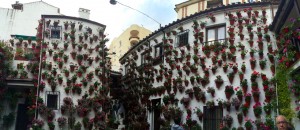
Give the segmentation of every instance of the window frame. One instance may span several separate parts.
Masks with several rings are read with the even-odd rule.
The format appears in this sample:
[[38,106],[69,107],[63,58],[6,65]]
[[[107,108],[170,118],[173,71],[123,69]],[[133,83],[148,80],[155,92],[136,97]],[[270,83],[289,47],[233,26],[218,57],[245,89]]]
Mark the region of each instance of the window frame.
[[[49,108],[54,110],[58,110],[60,107],[60,92],[58,91],[53,91],[55,92],[51,91],[46,91],[45,99],[47,108]],[[47,96],[51,95],[56,95],[57,96],[56,99],[56,106],[47,106],[50,104],[48,102],[50,101],[48,99],[50,98]],[[55,104],[54,102],[53,104]]]
[[143,65],[149,63],[147,59],[145,58],[150,54],[146,52],[142,52],[144,53],[141,53],[141,65]]
[[[160,43],[154,46],[155,53],[154,51],[154,59],[153,64],[155,65],[160,63],[163,62],[164,56],[163,43]],[[157,48],[159,48],[159,52],[157,52]],[[158,55],[156,54],[159,53]]]
[[[174,47],[181,47],[185,46],[189,44],[189,29],[187,29],[183,31],[178,33],[175,38],[176,38],[176,42],[175,43],[177,44],[174,44]],[[184,38],[184,42],[181,46],[180,42],[181,44],[181,36],[184,37],[184,35],[187,35],[185,39]]]
[[221,40],[223,39],[219,39],[218,36],[218,29],[222,27],[224,27],[224,39],[226,39],[226,24],[218,24],[216,25],[210,26],[206,28],[206,42],[210,42],[208,40],[208,31],[213,29],[215,33],[215,36],[214,40],[211,41]]
[[[55,39],[61,39],[62,35],[62,26],[58,26],[56,27],[54,26],[50,26],[50,38]],[[51,30],[59,31],[59,33],[58,37],[54,37],[53,35],[53,31]]]
[[[203,106],[203,129],[214,129],[218,130],[218,129],[220,125],[221,122],[222,124],[223,113],[224,115],[223,108],[219,106],[214,106],[214,108],[208,108],[207,106]],[[209,116],[211,117],[206,117]]]

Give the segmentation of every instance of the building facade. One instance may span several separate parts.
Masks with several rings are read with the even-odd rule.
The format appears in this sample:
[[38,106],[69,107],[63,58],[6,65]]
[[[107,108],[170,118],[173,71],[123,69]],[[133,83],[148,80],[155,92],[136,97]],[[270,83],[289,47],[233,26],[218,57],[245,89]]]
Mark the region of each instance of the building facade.
[[166,26],[151,34],[130,49],[121,59],[124,90],[128,94],[120,99],[125,101],[124,106],[127,113],[123,122],[128,127],[139,129],[148,129],[152,130],[161,129],[170,129],[170,125],[176,120],[180,119],[181,123],[186,129],[190,128],[210,130],[220,129],[224,127],[242,129],[259,129],[264,126],[274,130],[274,124],[276,112],[273,101],[277,98],[276,87],[274,82],[275,66],[275,58],[277,47],[275,43],[274,33],[269,31],[268,26],[273,20],[278,5],[268,2],[254,2],[252,3],[241,3],[222,5],[199,12],[174,22]]
[[[224,5],[228,5],[241,3],[245,3],[258,2],[262,1],[264,2],[269,0],[190,0],[183,2],[176,5],[175,6],[175,10],[177,13],[177,18],[180,19],[184,18],[198,12],[203,11],[210,8],[214,8],[218,6]],[[274,0],[277,1],[279,0]]]
[[105,44],[109,40],[104,36],[105,25],[86,19],[59,15],[42,15],[42,22],[38,28],[38,32],[37,36],[42,39],[42,46],[41,55],[42,59],[41,64],[41,76],[39,92],[39,96],[43,102],[38,104],[39,112],[39,119],[46,121],[48,120],[48,126],[45,125],[44,128],[52,129],[54,124],[55,128],[53,129],[72,128],[82,126],[82,128],[97,128],[101,129],[106,127],[106,123],[105,121],[109,112],[111,101],[109,95],[108,96],[110,82],[108,77],[111,67],[110,61],[107,57],[108,53],[108,49]]
[[143,27],[137,26],[139,25],[133,24],[135,25],[132,25],[128,28],[117,38],[113,39],[109,47],[110,53],[114,53],[113,52],[116,54],[110,56],[111,58],[112,66],[112,70],[119,71],[120,67],[119,58],[124,54],[133,46],[141,40],[147,36],[151,33],[151,31]]
[[60,9],[56,7],[42,1],[35,1],[37,2],[32,2],[23,4],[18,2],[14,4],[12,4],[13,9],[5,8],[1,8],[0,6],[0,18],[1,16],[0,26],[1,30],[0,31],[0,39],[3,40],[8,40],[11,38],[10,35],[20,35],[35,36],[36,32],[35,27],[36,29],[36,22],[40,19],[42,14],[57,15],[61,14],[60,13]]

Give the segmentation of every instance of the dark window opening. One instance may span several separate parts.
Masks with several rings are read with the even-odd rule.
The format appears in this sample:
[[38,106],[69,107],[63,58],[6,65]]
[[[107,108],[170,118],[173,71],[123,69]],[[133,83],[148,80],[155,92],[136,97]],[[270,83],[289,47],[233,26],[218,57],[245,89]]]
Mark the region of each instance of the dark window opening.
[[188,45],[188,35],[189,37],[188,33],[189,35],[188,31],[190,30],[187,30],[183,31],[184,32],[178,34],[177,36],[177,40],[175,48],[176,47],[181,47],[187,45]]
[[51,38],[58,39],[60,38],[61,30],[61,26],[56,27],[52,26],[51,29]]
[[204,120],[203,125],[203,129],[206,130],[219,130],[220,128],[220,123],[222,123],[223,113],[223,108],[218,106],[212,107],[214,108],[209,108],[205,106],[204,107],[204,114],[203,118]]
[[141,56],[141,65],[143,65],[147,63],[148,63],[147,57],[148,55],[148,53],[142,53]]
[[153,63],[155,65],[161,63],[163,60],[163,51],[162,44],[158,44],[160,45],[155,46],[155,57]]
[[47,107],[52,109],[57,110],[59,105],[59,92],[47,92],[47,98],[46,96],[47,100],[46,98],[47,103]]

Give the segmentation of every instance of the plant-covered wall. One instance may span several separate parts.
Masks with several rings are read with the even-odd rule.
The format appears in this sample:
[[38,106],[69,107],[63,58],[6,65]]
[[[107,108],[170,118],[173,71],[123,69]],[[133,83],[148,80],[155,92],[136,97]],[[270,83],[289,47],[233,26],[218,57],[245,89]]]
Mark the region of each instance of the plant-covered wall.
[[[278,65],[276,68],[276,78],[278,86],[278,103],[279,113],[283,115],[286,115],[289,120],[292,120],[293,117],[295,117],[295,112],[293,109],[294,107],[297,103],[299,99],[299,87],[297,84],[299,80],[297,72],[298,70],[299,69],[295,67],[298,67],[297,62],[300,56],[300,54],[296,46],[293,42],[300,40],[300,34],[298,29],[297,28],[300,22],[300,18],[293,18],[289,19],[285,26],[281,29],[280,33],[276,37],[276,43],[279,49],[277,54],[278,60]],[[295,109],[297,112],[297,116],[299,119],[299,107],[298,105]],[[291,92],[294,96],[295,97],[291,97]],[[295,102],[296,104],[292,103]]]
[[[127,105],[133,104],[135,105],[126,109],[131,116],[125,117],[126,123],[135,128],[146,128],[155,129],[157,124],[164,129],[168,129],[175,119],[180,118],[184,127],[189,128],[200,128],[204,127],[205,113],[204,106],[208,109],[215,109],[215,106],[221,107],[223,111],[219,124],[223,129],[230,128],[247,129],[263,127],[268,127],[273,129],[273,106],[271,102],[274,97],[275,89],[274,85],[271,81],[275,72],[274,59],[275,52],[274,51],[275,47],[272,33],[268,31],[268,25],[271,21],[270,9],[266,7],[255,7],[242,9],[230,10],[225,12],[207,13],[195,18],[191,16],[181,22],[163,29],[164,33],[160,32],[143,41],[137,46],[129,51],[121,60],[121,64],[123,64],[124,83],[128,89],[127,91],[136,98],[123,97],[127,101]],[[221,26],[225,27],[218,40],[209,41],[208,30]],[[188,43],[182,43],[179,37],[188,32]],[[163,46],[163,58],[157,55],[159,45]],[[158,121],[154,119],[157,112],[161,115]],[[161,100],[160,103],[152,104],[155,99]],[[148,124],[143,122],[145,119],[146,115]],[[267,117],[263,119],[260,117]],[[147,108],[148,112],[144,109]]]
[[[41,43],[42,47],[41,54],[42,58],[41,73],[41,80],[39,85],[40,97],[41,97],[38,103],[39,112],[39,118],[35,121],[40,122],[44,121],[44,123],[48,125],[38,126],[48,129],[64,129],[69,128],[78,130],[83,129],[102,129],[116,126],[113,119],[106,123],[106,118],[112,118],[109,115],[109,110],[111,106],[111,100],[108,94],[110,81],[109,76],[111,65],[108,58],[107,60],[108,50],[105,44],[108,40],[104,34],[104,27],[93,23],[94,22],[80,21],[66,17],[64,18],[45,18],[42,22],[43,28],[38,31],[38,36],[44,40]],[[57,94],[59,97],[54,108],[49,107],[48,94]],[[59,35],[55,34],[55,29],[61,30],[60,31]]]

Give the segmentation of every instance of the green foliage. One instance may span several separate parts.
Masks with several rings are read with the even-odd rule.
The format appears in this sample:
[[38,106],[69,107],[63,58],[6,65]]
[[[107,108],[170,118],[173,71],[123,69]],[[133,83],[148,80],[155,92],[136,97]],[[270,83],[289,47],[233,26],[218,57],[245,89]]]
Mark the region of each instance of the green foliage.
[[286,116],[287,119],[290,120],[295,116],[295,113],[291,107],[291,96],[289,90],[288,84],[287,82],[289,78],[289,69],[283,64],[279,64],[276,71],[277,71],[275,76],[277,83],[277,88],[278,96],[277,94],[278,102],[278,106],[277,106],[279,110],[279,114],[282,115]]

